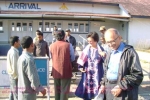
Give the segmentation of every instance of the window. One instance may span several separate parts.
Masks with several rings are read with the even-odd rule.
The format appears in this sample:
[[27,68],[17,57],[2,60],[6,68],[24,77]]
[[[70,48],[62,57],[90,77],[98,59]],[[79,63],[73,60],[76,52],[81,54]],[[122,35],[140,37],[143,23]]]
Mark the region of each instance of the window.
[[68,23],[68,30],[69,28],[72,32],[72,23]]
[[57,23],[57,27],[59,31],[61,28],[61,23]]
[[45,22],[45,31],[50,31],[49,22]]
[[69,29],[73,32],[79,32],[84,33],[85,31],[85,33],[89,32],[89,24],[84,22],[80,22],[82,23],[68,23],[68,29]]
[[27,31],[27,23],[22,23],[22,31]]
[[29,31],[32,31],[32,23],[29,23]]
[[80,23],[79,26],[79,32],[84,32],[84,23]]
[[16,22],[12,21],[11,26],[11,31],[13,32],[17,31],[16,32],[24,31],[22,32],[28,32],[26,31],[32,32],[33,30],[33,26],[31,21],[29,22],[26,21],[22,22],[21,21],[19,22],[20,21]]
[[55,22],[52,22],[51,25],[51,30],[52,32],[55,25]]
[[89,32],[89,24],[85,24],[85,32]]
[[58,30],[62,29],[62,23],[61,22],[57,22],[56,20],[56,22],[52,21],[45,21],[44,24],[44,31],[47,32],[53,32],[54,28],[53,30],[54,26],[58,26],[57,27]]
[[42,22],[39,22],[39,30],[42,31]]
[[13,21],[12,26],[12,31],[15,31],[15,23]]
[[79,32],[78,25],[78,23],[74,23],[74,32]]
[[0,32],[3,32],[3,22],[0,22]]
[[16,25],[16,31],[21,31],[21,23],[18,22]]

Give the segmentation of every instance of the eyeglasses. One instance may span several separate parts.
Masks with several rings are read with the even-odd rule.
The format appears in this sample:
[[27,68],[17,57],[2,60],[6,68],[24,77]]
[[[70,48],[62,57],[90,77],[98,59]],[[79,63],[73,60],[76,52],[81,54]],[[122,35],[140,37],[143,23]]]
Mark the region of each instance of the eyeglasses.
[[109,41],[105,42],[109,45],[111,44],[112,45],[116,44],[116,40],[117,40],[119,36],[118,37],[111,41]]

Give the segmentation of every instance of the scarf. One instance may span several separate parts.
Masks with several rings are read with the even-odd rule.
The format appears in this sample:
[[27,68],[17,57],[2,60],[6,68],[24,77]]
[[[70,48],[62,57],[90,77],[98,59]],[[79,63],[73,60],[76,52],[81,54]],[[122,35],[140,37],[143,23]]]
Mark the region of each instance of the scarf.
[[[82,66],[83,66],[85,62],[86,62],[88,58],[89,50],[91,46],[88,44],[82,52],[77,61],[78,64]],[[97,44],[98,51],[102,51],[101,47]]]

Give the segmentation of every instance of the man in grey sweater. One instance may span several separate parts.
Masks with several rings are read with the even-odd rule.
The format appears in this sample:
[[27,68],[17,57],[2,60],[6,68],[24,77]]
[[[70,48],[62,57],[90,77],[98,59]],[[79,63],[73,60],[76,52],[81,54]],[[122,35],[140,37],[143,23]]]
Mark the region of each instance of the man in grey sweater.
[[39,78],[35,64],[32,54],[33,50],[34,50],[34,46],[32,38],[28,36],[24,36],[21,42],[21,43],[23,50],[22,54],[21,55],[18,60],[18,66],[17,64],[18,68],[18,100],[36,100],[36,94],[40,92],[44,95],[46,94],[46,90],[41,86]]

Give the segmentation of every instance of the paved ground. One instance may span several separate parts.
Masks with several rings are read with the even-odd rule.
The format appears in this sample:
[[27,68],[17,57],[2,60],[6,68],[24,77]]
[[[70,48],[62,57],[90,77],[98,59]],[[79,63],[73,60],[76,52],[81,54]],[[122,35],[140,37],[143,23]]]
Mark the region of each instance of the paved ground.
[[[149,77],[150,69],[150,64],[146,62],[148,62],[149,59],[150,61],[150,53],[145,53],[138,51],[137,51],[141,60],[142,70],[143,68],[144,77],[143,81],[139,88],[139,100],[150,100],[150,81]],[[80,80],[81,74],[80,76],[80,72],[79,74],[78,72],[77,79],[76,81],[71,83],[70,93],[69,96],[69,100],[83,100],[79,98],[74,95],[74,92]],[[5,88],[2,89],[1,87],[0,92],[0,100],[8,100],[9,89]],[[50,77],[50,100],[54,100],[54,92],[53,79],[54,78]],[[37,100],[47,100],[47,99],[46,95],[45,97],[40,96],[42,95],[40,94],[39,93],[38,98]]]

